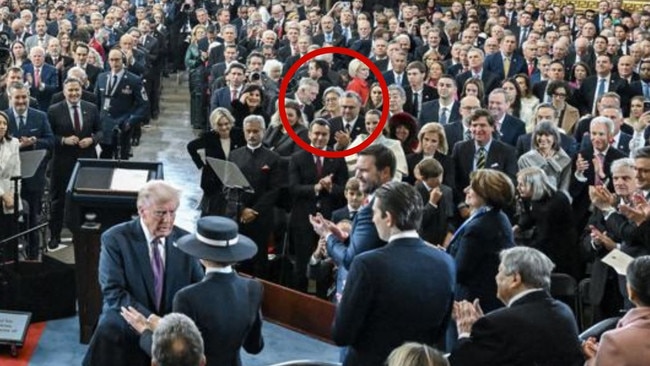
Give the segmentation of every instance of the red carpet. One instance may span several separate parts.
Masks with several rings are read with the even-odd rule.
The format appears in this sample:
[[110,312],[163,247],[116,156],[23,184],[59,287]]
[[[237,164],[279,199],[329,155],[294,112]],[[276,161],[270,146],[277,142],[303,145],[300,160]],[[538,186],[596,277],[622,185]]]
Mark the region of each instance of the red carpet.
[[31,357],[37,346],[40,338],[46,326],[46,322],[38,322],[30,325],[27,334],[23,347],[18,349],[18,354],[15,358],[10,355],[7,347],[0,356],[0,364],[3,366],[27,366]]

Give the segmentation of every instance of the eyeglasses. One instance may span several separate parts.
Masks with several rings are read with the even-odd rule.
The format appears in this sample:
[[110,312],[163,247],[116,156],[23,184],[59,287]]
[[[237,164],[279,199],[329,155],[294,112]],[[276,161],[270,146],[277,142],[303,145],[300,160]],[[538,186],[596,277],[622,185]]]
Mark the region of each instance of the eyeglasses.
[[168,215],[172,218],[175,217],[176,214],[176,210],[154,210],[156,211],[151,211],[154,217],[159,218],[159,219],[164,217]]

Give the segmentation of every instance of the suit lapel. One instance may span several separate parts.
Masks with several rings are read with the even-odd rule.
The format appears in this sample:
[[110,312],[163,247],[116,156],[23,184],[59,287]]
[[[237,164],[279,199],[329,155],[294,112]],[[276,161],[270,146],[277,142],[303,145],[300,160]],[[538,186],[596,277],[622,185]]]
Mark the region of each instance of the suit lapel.
[[136,219],[131,222],[134,227],[133,233],[134,232],[135,239],[131,241],[136,245],[132,245],[136,255],[137,261],[142,271],[143,278],[150,301],[151,304],[155,304],[154,283],[154,277],[149,254],[149,243],[147,243],[145,235],[139,221],[141,219]]

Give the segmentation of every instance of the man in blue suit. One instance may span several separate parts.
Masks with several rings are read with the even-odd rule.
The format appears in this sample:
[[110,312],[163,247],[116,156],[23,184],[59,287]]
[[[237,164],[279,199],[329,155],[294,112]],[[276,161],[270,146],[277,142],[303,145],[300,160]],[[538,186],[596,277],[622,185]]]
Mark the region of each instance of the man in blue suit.
[[517,118],[516,118],[506,113],[510,104],[506,93],[502,88],[497,88],[491,92],[488,98],[488,108],[496,123],[495,130],[499,133],[501,141],[515,148],[519,136],[526,134],[525,127],[525,123]]
[[376,191],[372,207],[374,223],[380,239],[388,242],[384,247],[358,255],[352,264],[342,298],[337,308],[332,333],[332,337],[336,344],[349,347],[343,365],[381,365],[392,350],[407,341],[434,344],[440,341],[450,318],[456,280],[456,270],[452,259],[449,255],[426,244],[417,233],[422,218],[423,204],[420,194],[406,182],[390,182],[379,187]]
[[[233,110],[232,105],[232,101],[239,98],[243,89],[246,76],[246,68],[243,64],[236,62],[232,62],[225,73],[228,77],[229,85],[213,91],[210,103],[210,110],[212,111],[219,107],[225,108],[232,112]],[[241,124],[241,120],[236,122]]]
[[405,71],[407,64],[407,56],[405,52],[401,51],[396,51],[390,58],[390,62],[392,66],[392,70],[387,71],[382,74],[385,80],[387,85],[396,84],[400,85],[404,88],[407,88],[409,85],[407,75]]
[[48,110],[52,96],[59,90],[59,82],[58,71],[54,66],[45,63],[45,52],[43,48],[37,46],[30,49],[30,57],[31,63],[24,63],[23,68],[26,78],[30,86],[30,94],[38,100],[39,109],[45,112]]
[[[385,241],[379,238],[377,231],[372,221],[372,199],[371,201],[360,209],[354,219],[351,233],[347,239],[333,233],[338,232],[332,222],[323,218],[320,214],[310,217],[315,231],[321,236],[327,238],[327,251],[329,255],[338,266],[343,266],[348,270],[355,256],[364,252],[381,247],[385,244]],[[383,145],[377,144],[369,147],[359,152],[356,169],[361,191],[371,197],[379,186],[392,180],[396,167],[396,159],[391,150]]]
[[[24,83],[20,82],[9,85],[8,90],[12,107],[5,111],[9,117],[8,133],[20,141],[20,151],[41,150],[51,151],[54,143],[54,137],[46,114],[34,108],[29,108],[29,89]],[[29,203],[29,226],[37,225],[41,209],[41,203],[44,190],[46,168],[49,160],[46,156],[41,162],[34,176],[22,181],[21,198]],[[37,259],[39,252],[39,240],[37,231],[29,235],[29,241],[26,251],[28,259]]]
[[120,154],[118,158],[128,160],[130,151],[133,125],[139,123],[148,115],[148,99],[141,78],[127,71],[124,67],[125,56],[120,50],[114,49],[109,52],[109,59],[110,71],[104,72],[98,76],[95,91],[101,118],[103,136],[100,144],[102,151],[99,158],[106,159],[113,158],[119,144]]
[[527,73],[527,65],[523,56],[515,52],[517,45],[517,41],[515,35],[512,34],[504,36],[501,42],[500,52],[487,56],[484,61],[484,69],[497,75],[499,80],[503,80],[514,76],[520,73]]
[[121,308],[132,307],[146,317],[156,314],[161,316],[171,312],[173,299],[176,293],[183,288],[202,279],[203,271],[198,261],[194,258],[178,249],[175,242],[188,233],[174,225],[176,211],[179,205],[180,191],[163,181],[155,180],[146,183],[139,193],[137,203],[139,218],[114,226],[102,234],[99,264],[99,279],[103,300],[103,310],[83,362],[83,366],[139,366],[150,365],[151,359],[138,347],[139,336],[120,315]]

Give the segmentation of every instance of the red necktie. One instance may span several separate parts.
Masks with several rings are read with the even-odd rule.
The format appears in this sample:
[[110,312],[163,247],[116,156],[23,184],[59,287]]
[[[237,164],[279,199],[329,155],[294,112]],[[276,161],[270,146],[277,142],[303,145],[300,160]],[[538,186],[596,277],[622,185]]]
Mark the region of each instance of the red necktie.
[[231,101],[233,101],[237,99],[237,90],[233,90],[235,89],[231,90]]
[[40,73],[39,68],[35,68],[34,71],[34,87],[38,89],[40,84]]
[[533,71],[534,69],[534,65],[531,63],[529,63],[528,68],[528,75],[529,77],[532,76]]

